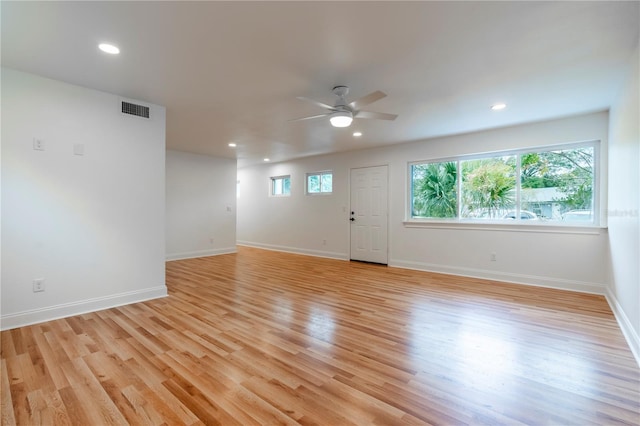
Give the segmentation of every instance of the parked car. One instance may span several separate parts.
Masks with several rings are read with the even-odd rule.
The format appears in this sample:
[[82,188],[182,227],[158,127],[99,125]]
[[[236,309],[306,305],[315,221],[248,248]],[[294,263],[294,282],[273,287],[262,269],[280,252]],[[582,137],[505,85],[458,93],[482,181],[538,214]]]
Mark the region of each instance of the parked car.
[[[520,213],[520,219],[523,220],[533,220],[538,219],[538,217],[536,213],[529,211],[525,210],[521,210]],[[502,219],[516,219],[516,212],[517,211],[513,210],[508,212],[502,216]]]
[[593,214],[591,210],[571,210],[562,214],[562,221],[586,221],[591,222],[593,219]]

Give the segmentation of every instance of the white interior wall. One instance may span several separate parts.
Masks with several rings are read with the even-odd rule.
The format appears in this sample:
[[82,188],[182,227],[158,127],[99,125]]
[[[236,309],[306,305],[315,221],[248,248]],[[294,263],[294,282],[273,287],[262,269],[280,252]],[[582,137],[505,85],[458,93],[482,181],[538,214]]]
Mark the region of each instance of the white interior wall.
[[[120,113],[120,97],[8,69],[2,69],[2,283],[2,329],[166,295],[164,272],[165,243],[164,222],[165,108],[150,104],[150,120]],[[45,278],[45,292],[32,292],[32,281],[37,278]],[[33,138],[44,141],[44,151],[33,150]],[[75,144],[83,145],[85,155],[74,155]]]
[[166,158],[166,251],[168,260],[236,252],[236,184],[237,164],[235,160],[168,150]]
[[[238,242],[267,248],[335,258],[346,258],[348,239],[348,189],[345,183],[348,179],[348,167],[344,166],[342,157],[324,156],[277,164],[238,169],[239,192],[238,201]],[[306,173],[333,169],[334,192],[330,195],[305,196],[305,185]],[[291,196],[270,197],[270,176],[291,175]]]
[[609,180],[609,241],[611,269],[609,279],[610,286],[608,296],[636,355],[636,359],[640,360],[640,189],[640,106],[639,68],[640,56],[637,49],[631,60],[630,73],[620,93],[619,99],[613,105],[610,113]]
[[[585,233],[548,231],[531,233],[528,227],[469,229],[462,226],[425,228],[409,227],[405,225],[407,207],[408,163],[413,161],[443,158],[459,155],[591,140],[602,140],[603,170],[605,177],[608,130],[608,113],[602,112],[587,115],[399,145],[302,159],[239,169],[240,195],[238,202],[238,243],[268,248],[345,259],[349,258],[349,174],[351,168],[388,164],[389,168],[389,265],[591,292],[604,293],[606,278],[606,229],[598,229]],[[320,170],[334,170],[334,191],[333,195],[309,196],[304,194],[305,173]],[[269,197],[269,177],[291,173],[291,197]],[[606,201],[606,180],[600,185]],[[496,252],[497,261],[490,262],[490,252]]]

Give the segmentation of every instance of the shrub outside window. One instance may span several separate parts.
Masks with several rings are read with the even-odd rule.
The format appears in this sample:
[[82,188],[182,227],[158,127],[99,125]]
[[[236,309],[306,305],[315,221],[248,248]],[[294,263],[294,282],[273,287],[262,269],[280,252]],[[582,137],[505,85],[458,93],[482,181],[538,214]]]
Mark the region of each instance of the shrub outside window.
[[500,219],[511,210],[516,209],[516,156],[504,156],[460,161],[460,167],[462,171],[462,199],[460,217],[465,218],[492,219]]
[[271,177],[271,190],[270,194],[273,196],[289,196],[291,192],[290,183],[290,176],[285,176]]
[[315,194],[332,193],[332,171],[323,172],[307,173],[307,194]]
[[411,165],[412,201],[412,217],[435,218],[456,218],[457,214],[457,163],[452,161],[447,162],[440,162],[417,164]]
[[499,153],[488,156],[467,156],[446,161],[430,161],[410,164],[410,218],[417,219],[484,220],[528,223],[532,224],[542,222],[593,225],[596,211],[596,142],[583,144]]

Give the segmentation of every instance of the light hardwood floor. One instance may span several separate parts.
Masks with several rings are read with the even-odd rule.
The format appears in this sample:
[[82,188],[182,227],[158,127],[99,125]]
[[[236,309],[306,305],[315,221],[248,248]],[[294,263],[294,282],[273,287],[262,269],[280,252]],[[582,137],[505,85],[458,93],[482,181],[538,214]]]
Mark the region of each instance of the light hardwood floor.
[[2,424],[100,425],[105,424],[320,424],[324,425],[373,424],[530,424],[640,424],[640,371],[603,297],[297,255],[240,247],[236,254],[166,263],[169,297],[2,332]]

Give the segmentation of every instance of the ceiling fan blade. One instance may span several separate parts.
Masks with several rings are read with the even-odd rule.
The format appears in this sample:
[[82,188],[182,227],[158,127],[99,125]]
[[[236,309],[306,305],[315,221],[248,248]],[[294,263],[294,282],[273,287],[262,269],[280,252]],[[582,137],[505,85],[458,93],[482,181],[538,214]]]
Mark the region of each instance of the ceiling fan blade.
[[335,108],[334,107],[320,102],[309,98],[303,97],[297,97],[297,99],[305,101],[316,105],[321,107],[322,108],[333,110]]
[[326,113],[328,114],[323,114],[311,116],[288,120],[289,121],[300,121],[314,119],[319,118],[326,117],[330,115],[330,113]]
[[349,107],[353,109],[357,110],[366,105],[370,104],[387,96],[386,94],[380,91],[376,91],[359,99],[349,103]]
[[356,118],[374,119],[389,120],[395,120],[398,116],[394,114],[383,113],[366,111],[359,111],[353,116]]

